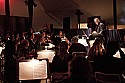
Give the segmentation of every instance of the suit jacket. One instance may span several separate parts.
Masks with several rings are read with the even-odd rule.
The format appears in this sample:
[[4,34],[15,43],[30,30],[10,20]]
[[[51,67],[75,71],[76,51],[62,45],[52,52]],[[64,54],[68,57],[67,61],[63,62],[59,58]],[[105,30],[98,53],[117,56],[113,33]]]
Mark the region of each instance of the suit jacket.
[[104,32],[105,26],[103,23],[99,23],[99,24],[96,28],[96,32],[100,34],[102,33],[103,30]]

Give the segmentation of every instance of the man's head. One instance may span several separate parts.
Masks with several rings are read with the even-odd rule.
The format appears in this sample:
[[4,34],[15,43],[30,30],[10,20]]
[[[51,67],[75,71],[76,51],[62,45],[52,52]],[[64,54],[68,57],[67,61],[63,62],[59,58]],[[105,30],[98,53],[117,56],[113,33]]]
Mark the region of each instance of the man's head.
[[99,18],[94,18],[94,22],[97,26],[99,24],[97,23],[101,23],[100,22]]

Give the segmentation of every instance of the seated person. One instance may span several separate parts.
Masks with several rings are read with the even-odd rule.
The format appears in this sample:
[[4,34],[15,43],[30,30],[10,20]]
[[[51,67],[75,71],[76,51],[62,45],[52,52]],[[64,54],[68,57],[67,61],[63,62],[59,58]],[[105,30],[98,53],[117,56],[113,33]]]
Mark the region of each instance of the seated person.
[[91,61],[95,61],[94,60],[97,56],[101,56],[105,54],[106,52],[103,44],[103,40],[101,38],[97,38],[94,42],[93,45],[89,50],[87,59]]
[[70,56],[72,56],[72,53],[75,52],[86,52],[87,54],[87,51],[84,45],[79,43],[78,42],[78,38],[79,37],[75,36],[71,39],[72,43],[68,50]]
[[71,61],[70,66],[70,83],[94,83],[94,81],[92,81],[92,76],[93,76],[92,72],[92,68],[90,64],[86,58],[85,57],[77,56]]
[[30,59],[34,56],[31,55],[35,52],[32,51],[29,51],[29,47],[28,49],[29,45],[29,41],[26,39],[25,39],[21,41],[21,47],[19,51],[19,56],[18,54],[19,61],[21,59],[25,60],[26,59]]

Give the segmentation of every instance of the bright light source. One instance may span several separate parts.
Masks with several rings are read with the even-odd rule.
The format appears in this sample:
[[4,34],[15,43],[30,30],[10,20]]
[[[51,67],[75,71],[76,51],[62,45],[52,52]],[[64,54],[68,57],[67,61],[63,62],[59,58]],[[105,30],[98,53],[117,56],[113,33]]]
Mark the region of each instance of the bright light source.
[[[80,23],[80,29],[88,29],[87,23]],[[79,28],[79,23],[78,26]]]

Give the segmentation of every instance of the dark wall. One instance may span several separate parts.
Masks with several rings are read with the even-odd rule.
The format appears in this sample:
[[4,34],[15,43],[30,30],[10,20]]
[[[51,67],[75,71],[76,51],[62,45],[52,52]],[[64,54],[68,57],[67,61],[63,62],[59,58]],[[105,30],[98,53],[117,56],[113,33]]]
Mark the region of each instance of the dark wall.
[[66,30],[70,29],[70,17],[64,17],[63,20],[63,29]]
[[1,35],[6,32],[9,32],[13,34],[14,33],[20,33],[24,31],[28,28],[28,17],[24,17],[12,16],[0,15],[0,35]]

